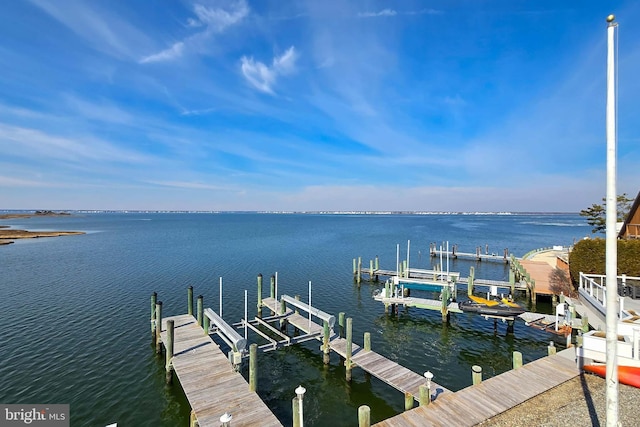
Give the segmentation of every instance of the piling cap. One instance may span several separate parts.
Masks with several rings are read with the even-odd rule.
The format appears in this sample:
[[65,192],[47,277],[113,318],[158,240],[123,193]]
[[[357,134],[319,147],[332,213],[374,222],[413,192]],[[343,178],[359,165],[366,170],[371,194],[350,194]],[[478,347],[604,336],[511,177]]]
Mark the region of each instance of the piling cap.
[[428,371],[424,373],[424,375],[427,380],[431,380],[432,379],[434,375],[429,371]]
[[302,398],[304,394],[306,391],[306,389],[300,385],[295,390],[295,392],[299,398]]
[[232,419],[232,415],[228,413],[224,413],[220,418],[220,422],[225,423],[227,423],[231,421]]
[[606,20],[607,20],[608,23],[612,23],[615,19],[615,15],[611,14],[609,15],[608,15]]

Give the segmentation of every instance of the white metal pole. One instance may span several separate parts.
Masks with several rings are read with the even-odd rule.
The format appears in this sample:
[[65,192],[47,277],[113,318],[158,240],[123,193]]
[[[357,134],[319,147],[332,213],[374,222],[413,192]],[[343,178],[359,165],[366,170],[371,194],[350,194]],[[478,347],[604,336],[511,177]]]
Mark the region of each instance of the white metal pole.
[[399,276],[399,268],[400,263],[399,258],[400,258],[399,251],[399,244],[397,244],[397,255],[396,272],[396,276],[400,277]]
[[407,243],[407,273],[406,271],[407,276],[405,277],[410,278],[410,266],[409,268],[410,262],[409,264],[410,256],[410,240],[408,240]]
[[447,278],[447,282],[449,282],[449,241],[446,242],[446,247],[447,255],[446,262]]
[[247,302],[247,291],[245,288],[244,295],[244,299],[245,305],[244,310],[245,308],[244,317],[244,337],[246,341],[247,339],[247,319],[248,315]]
[[222,319],[223,315],[223,298],[222,294],[223,288],[223,280],[221,276],[219,279],[219,315]]
[[614,427],[618,425],[618,381],[617,348],[617,236],[616,230],[617,216],[616,173],[616,153],[617,149],[616,132],[616,102],[615,93],[616,89],[615,56],[615,34],[617,26],[614,15],[610,15],[606,18],[608,23],[607,86],[606,119],[607,167],[606,206],[606,327],[606,423],[607,427]]
[[277,305],[278,299],[278,272],[275,272],[275,283],[274,290],[275,296],[274,309],[274,313],[278,313]]
[[309,281],[308,286],[308,292],[309,294],[308,299],[309,303],[308,320],[308,331],[309,335],[312,331],[311,330],[311,321],[312,313],[311,315],[312,299],[312,285],[311,281]]

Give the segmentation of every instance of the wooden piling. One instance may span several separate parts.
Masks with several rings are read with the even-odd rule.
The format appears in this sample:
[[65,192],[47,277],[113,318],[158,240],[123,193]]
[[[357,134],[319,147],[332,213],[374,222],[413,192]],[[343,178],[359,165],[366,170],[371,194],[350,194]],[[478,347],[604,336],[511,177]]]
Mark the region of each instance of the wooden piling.
[[535,306],[537,298],[537,294],[535,288],[535,279],[531,279],[531,301],[534,306]]
[[449,321],[449,316],[448,303],[450,290],[449,292],[449,286],[443,286],[442,291],[442,308],[441,306],[442,321],[446,323]]
[[374,261],[372,260],[370,260],[369,271],[369,280],[372,281],[374,280]]
[[165,365],[166,375],[166,383],[171,385],[173,377],[173,366],[172,366],[174,351],[174,320],[169,320],[166,322],[167,342],[165,343],[166,357]]
[[470,267],[468,282],[468,287],[467,292],[468,290],[468,295],[472,295],[473,294],[474,286],[474,280],[475,270],[473,266]]
[[157,301],[155,309],[155,336],[156,354],[161,354],[162,352],[161,332],[162,318],[162,301]]
[[414,399],[412,395],[410,393],[406,392],[405,393],[405,411],[409,411],[409,410],[413,409],[414,403]]
[[203,297],[204,296],[200,295],[197,298],[197,322],[200,327],[204,326],[203,325]]
[[275,299],[275,275],[271,275],[270,280],[270,297]]
[[322,348],[323,352],[323,364],[327,366],[330,362],[330,330],[328,321],[324,320],[323,323],[323,344]]
[[419,398],[420,406],[425,406],[429,405],[431,399],[430,398],[430,391],[427,385],[420,385],[419,388]]
[[379,257],[377,254],[375,257],[375,269],[378,270],[379,268]]
[[368,351],[367,352],[371,351],[371,336],[370,332],[365,332],[364,335],[364,351]]
[[199,424],[196,417],[195,411],[192,410],[190,414],[190,416],[189,427],[199,427]]
[[[277,313],[282,315],[286,313],[286,302],[283,298],[280,301],[280,313]],[[287,322],[286,318],[281,318],[280,321],[280,328],[282,331],[286,331],[288,322]]]
[[210,320],[209,317],[205,316],[203,318],[203,331],[204,335],[209,335],[210,324]]
[[345,362],[346,372],[346,379],[349,383],[351,381],[352,373],[352,364],[351,360],[352,352],[352,318],[348,317],[346,320],[346,358]]
[[473,385],[481,384],[482,380],[482,367],[477,365],[473,365],[472,368],[472,381]]
[[581,318],[582,322],[582,326],[581,329],[583,333],[585,333],[589,332],[589,328],[588,315],[587,317],[586,315]]
[[155,327],[156,319],[156,312],[157,294],[158,293],[154,292],[151,295],[151,314],[150,321],[151,327],[152,341],[155,345],[156,339],[156,325]]
[[193,286],[189,286],[187,289],[188,293],[188,309],[187,313],[190,315],[193,315]]
[[354,279],[356,278],[357,270],[357,259],[355,258],[353,258],[353,273]]
[[362,258],[360,257],[358,257],[357,274],[357,279],[356,277],[357,283],[358,284],[362,283],[361,282],[362,270]]
[[371,425],[370,414],[370,407],[366,405],[361,405],[358,409],[358,427],[370,427]]
[[556,353],[556,348],[553,341],[550,341],[550,343],[548,347],[548,354],[549,356],[557,354]]
[[343,312],[339,312],[338,322],[339,326],[339,336],[340,338],[344,338],[345,336],[345,313]]
[[513,354],[513,369],[517,369],[521,367],[522,367],[523,362],[522,357],[522,353],[517,351],[514,351]]
[[300,409],[301,401],[296,397],[295,396],[292,400],[292,405],[293,427],[301,427],[302,425],[302,421],[300,415]]
[[257,358],[257,352],[258,344],[254,343],[250,345],[249,352],[249,390],[256,393],[258,378],[257,373],[258,369]]
[[263,276],[260,272],[257,277],[257,306],[259,310],[258,309],[259,313],[261,311],[262,303],[262,290],[263,280]]

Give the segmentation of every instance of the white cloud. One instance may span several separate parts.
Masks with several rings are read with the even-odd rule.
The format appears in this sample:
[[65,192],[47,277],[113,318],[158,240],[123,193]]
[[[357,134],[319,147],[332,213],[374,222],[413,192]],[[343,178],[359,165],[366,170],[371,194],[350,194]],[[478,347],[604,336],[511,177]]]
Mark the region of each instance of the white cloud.
[[213,185],[200,182],[178,181],[148,181],[148,183],[165,187],[179,188],[186,189],[191,189],[225,191],[237,191],[233,189],[216,185]]
[[358,13],[358,17],[373,17],[390,16],[394,16],[398,14],[395,10],[386,8],[378,12],[364,12]]
[[399,15],[433,15],[440,14],[443,12],[438,10],[432,9],[425,9],[410,11],[399,12],[393,9],[386,8],[378,12],[361,12],[356,15],[361,18],[385,17],[389,17]]
[[100,8],[93,2],[74,2],[58,1],[54,2],[43,0],[28,0],[74,33],[95,49],[117,58],[135,58],[137,54],[134,47],[145,46],[149,43],[148,38],[136,27],[123,20],[108,9]]
[[53,187],[57,185],[47,181],[38,180],[38,181],[5,176],[0,176],[0,187],[9,187],[13,188],[18,187]]
[[249,8],[247,4],[244,0],[240,0],[230,5],[229,10],[225,10],[220,8],[211,8],[197,3],[194,7],[194,12],[198,19],[196,20],[192,19],[188,22],[190,26],[199,26],[203,25],[207,26],[209,30],[219,32],[223,31],[228,27],[237,23],[249,14]]
[[230,3],[227,8],[217,7],[219,8],[210,7],[199,4],[193,5],[193,10],[196,17],[192,17],[187,20],[187,27],[192,28],[204,28],[195,34],[191,34],[180,41],[175,42],[172,46],[159,52],[144,57],[139,60],[140,63],[146,63],[170,61],[180,57],[190,48],[200,43],[214,34],[218,34],[224,32],[227,28],[240,22],[249,14],[250,10],[245,0],[240,0]]
[[167,61],[175,59],[181,56],[183,52],[184,48],[184,42],[176,42],[169,48],[159,52],[155,54],[150,55],[143,58],[138,62],[142,63],[147,63]]
[[82,163],[86,161],[111,162],[118,162],[130,164],[145,163],[149,161],[148,157],[128,149],[119,147],[112,143],[91,137],[65,137],[49,134],[37,129],[21,127],[0,123],[0,149],[3,153],[20,158],[29,159],[56,159],[68,162],[77,162]]
[[259,61],[256,61],[251,57],[242,56],[241,61],[241,69],[244,76],[254,87],[263,92],[273,94],[273,87],[276,82],[278,76],[292,73],[295,69],[295,63],[298,56],[293,45],[287,51],[280,56],[274,57],[270,67]]

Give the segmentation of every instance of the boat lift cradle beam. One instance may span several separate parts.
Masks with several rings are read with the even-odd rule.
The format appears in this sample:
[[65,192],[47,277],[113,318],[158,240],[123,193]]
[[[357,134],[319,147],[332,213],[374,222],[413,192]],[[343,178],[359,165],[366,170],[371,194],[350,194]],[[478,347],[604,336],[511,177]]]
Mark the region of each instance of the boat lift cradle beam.
[[287,303],[292,305],[313,315],[324,321],[328,322],[330,328],[333,329],[335,322],[335,316],[313,307],[308,304],[291,297],[287,295],[282,295],[281,298],[283,300]]
[[233,350],[240,352],[245,352],[247,345],[247,340],[239,334],[236,331],[232,326],[227,323],[210,308],[206,308],[204,311],[204,315],[208,317],[212,323],[217,329],[217,333]]

